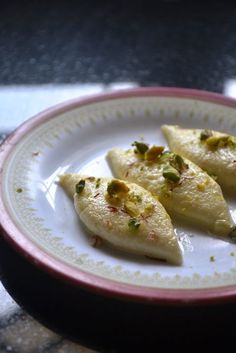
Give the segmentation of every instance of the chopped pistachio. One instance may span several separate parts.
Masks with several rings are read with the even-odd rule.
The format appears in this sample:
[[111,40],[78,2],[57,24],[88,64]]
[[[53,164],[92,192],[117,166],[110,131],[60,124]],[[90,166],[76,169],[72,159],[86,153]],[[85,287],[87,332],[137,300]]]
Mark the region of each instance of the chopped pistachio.
[[162,146],[152,146],[152,147],[148,149],[145,153],[145,160],[150,161],[156,161],[161,155],[164,150],[164,147]]
[[135,217],[133,216],[138,216],[140,213],[138,208],[134,202],[127,200],[126,202],[125,200],[124,207],[125,210],[130,216]]
[[230,136],[226,135],[224,136],[212,136],[206,139],[206,144],[210,147],[223,147],[227,145],[229,137]]
[[200,135],[200,140],[203,141],[207,139],[212,136],[212,131],[207,129],[206,129],[202,131]]
[[167,150],[166,151],[162,151],[164,152],[162,153],[159,160],[162,162],[166,162],[166,160],[167,160],[174,154]]
[[128,222],[128,224],[129,228],[133,230],[137,230],[139,227],[141,223],[135,218],[131,218]]
[[214,256],[210,256],[210,261],[213,262],[215,261],[215,257]]
[[232,252],[230,252],[230,256],[235,256],[235,254],[232,250]]
[[232,136],[226,134],[220,135],[217,134],[213,135],[213,132],[209,130],[205,130],[201,132],[200,136],[200,140],[205,142],[208,146],[208,147],[213,148],[227,147],[231,147],[235,148],[236,146],[236,137]]
[[180,155],[176,154],[175,153],[174,158],[175,166],[176,168],[180,173],[188,169],[189,168],[188,164],[186,164],[184,160]]
[[135,151],[143,155],[144,155],[146,151],[147,151],[149,147],[148,144],[146,144],[142,142],[135,141],[132,145],[133,146],[137,147],[136,148],[136,150]]
[[17,188],[16,191],[18,193],[22,193],[23,191],[23,189],[21,188]]
[[75,186],[76,193],[79,194],[82,192],[85,186],[85,180],[81,179]]
[[96,179],[96,188],[99,188],[101,182],[101,178],[97,178],[99,179]]
[[180,172],[179,174],[178,170],[171,166],[166,166],[163,170],[163,177],[169,181],[176,182],[178,182],[180,179]]
[[121,197],[128,193],[129,192],[129,188],[128,187],[124,182],[117,179],[114,179],[108,183],[107,190],[109,196],[114,197],[114,196]]
[[141,203],[142,201],[142,197],[139,195],[134,195],[134,199],[135,198],[137,202]]

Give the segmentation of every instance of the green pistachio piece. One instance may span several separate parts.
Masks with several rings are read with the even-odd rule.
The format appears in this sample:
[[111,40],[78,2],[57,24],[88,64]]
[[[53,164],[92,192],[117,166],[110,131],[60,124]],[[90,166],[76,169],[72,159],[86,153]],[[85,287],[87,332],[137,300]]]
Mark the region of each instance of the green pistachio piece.
[[183,158],[179,155],[175,154],[174,159],[175,165],[174,167],[181,173],[189,168],[188,164],[186,164]]
[[81,179],[75,186],[76,193],[79,194],[82,192],[85,186],[85,180]]
[[208,138],[207,137],[206,144],[210,147],[222,147],[227,146],[228,142],[229,136],[225,135],[227,136],[212,136]]
[[163,151],[163,152],[160,157],[159,160],[162,164],[163,163],[167,161],[173,154],[169,151]]
[[131,230],[137,230],[139,227],[141,223],[136,218],[132,218],[128,221],[128,225]]
[[138,142],[136,141],[131,145],[136,147],[136,151],[141,154],[144,155],[145,153],[149,148],[148,144],[142,143],[144,142]]
[[210,147],[214,148],[227,147],[231,147],[235,148],[236,146],[236,137],[232,136],[226,134],[222,136],[213,135],[212,131],[210,130],[203,130],[200,135],[200,139],[201,141],[205,141],[209,148]]
[[179,182],[180,178],[180,172],[179,174],[178,170],[171,166],[166,166],[163,170],[163,177],[169,181],[175,182]]
[[210,137],[212,136],[212,131],[207,129],[206,129],[202,131],[200,135],[200,140],[202,141],[206,140]]
[[112,197],[115,196],[121,196],[127,194],[129,192],[129,188],[128,187],[124,182],[117,179],[114,179],[108,183],[107,190],[108,195]]
[[152,146],[152,147],[148,149],[145,153],[145,160],[150,161],[156,161],[160,157],[164,150],[164,147],[162,146]]
[[99,188],[101,182],[101,178],[97,178],[99,179],[96,179],[96,188]]

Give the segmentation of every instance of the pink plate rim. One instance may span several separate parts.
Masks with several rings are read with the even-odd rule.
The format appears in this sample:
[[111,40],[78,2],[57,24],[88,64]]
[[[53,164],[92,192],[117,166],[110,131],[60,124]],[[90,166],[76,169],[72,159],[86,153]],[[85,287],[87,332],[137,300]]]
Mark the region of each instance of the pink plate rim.
[[[17,252],[39,268],[49,274],[75,286],[89,290],[95,293],[110,297],[116,297],[124,300],[171,305],[216,304],[236,300],[236,285],[212,288],[190,289],[161,289],[132,285],[118,282],[100,277],[83,271],[62,262],[51,256],[38,247],[21,232],[11,218],[3,202],[2,193],[2,185],[1,183],[0,194],[0,228],[1,234],[5,239]],[[54,106],[40,113],[28,120],[15,130],[5,141],[0,148],[0,184],[4,165],[8,157],[13,148],[21,139],[25,134],[47,120],[51,119],[58,115],[81,106],[100,102],[113,99],[137,97],[163,96],[164,97],[187,98],[210,102],[234,108],[236,108],[236,100],[229,98],[217,93],[212,92],[181,88],[161,87],[150,87],[146,88],[138,88],[99,94],[84,98],[77,98]]]

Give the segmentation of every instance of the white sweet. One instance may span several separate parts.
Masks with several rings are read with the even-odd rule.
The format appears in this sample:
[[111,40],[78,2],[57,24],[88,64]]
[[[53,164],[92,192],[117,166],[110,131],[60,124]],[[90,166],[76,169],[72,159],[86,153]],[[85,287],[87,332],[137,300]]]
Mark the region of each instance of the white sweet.
[[233,222],[229,212],[227,204],[223,196],[220,186],[205,172],[196,165],[185,159],[184,160],[188,167],[182,172],[179,182],[175,183],[167,179],[163,176],[163,172],[168,164],[168,158],[158,162],[151,162],[146,160],[139,154],[135,153],[134,149],[124,150],[119,148],[115,148],[108,152],[107,158],[115,177],[132,182],[134,182],[148,190],[155,196],[157,196],[160,201],[172,218],[179,218],[201,227],[208,231],[221,236],[227,236],[231,231],[233,227]]
[[[204,130],[198,129],[184,129],[177,126],[163,125],[162,130],[172,151],[178,153],[187,158],[209,173],[217,177],[217,182],[224,188],[234,192],[236,191],[236,146],[231,146],[231,144],[220,146],[209,145],[206,140],[201,140],[201,133],[204,133]],[[227,138],[228,135],[213,131],[212,131],[213,137],[220,138]],[[232,140],[236,137],[231,136]]]
[[[74,202],[75,208],[81,220],[91,232],[116,247],[126,251],[168,261],[168,262],[179,266],[183,262],[182,251],[175,234],[173,228],[170,218],[161,204],[145,189],[135,184],[121,181],[117,182],[127,190],[111,197],[107,191],[108,185],[112,185],[116,179],[104,178],[85,177],[77,174],[68,174],[60,176],[60,183],[70,196],[74,195]],[[75,192],[75,185],[81,180],[85,180],[85,185],[80,192]]]

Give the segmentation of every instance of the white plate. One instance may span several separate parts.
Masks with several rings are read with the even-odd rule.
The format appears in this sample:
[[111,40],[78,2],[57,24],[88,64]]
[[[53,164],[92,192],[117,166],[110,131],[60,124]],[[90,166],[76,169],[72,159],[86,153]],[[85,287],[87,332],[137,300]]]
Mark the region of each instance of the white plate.
[[[120,252],[105,246],[95,248],[90,245],[90,238],[81,225],[75,212],[71,201],[57,183],[58,175],[65,173],[82,173],[97,176],[112,176],[105,157],[108,150],[113,147],[129,148],[133,141],[143,139],[150,144],[167,145],[160,130],[161,124],[177,124],[183,127],[206,128],[225,131],[236,136],[236,110],[234,101],[214,94],[195,91],[172,89],[139,89],[91,98],[86,100],[69,102],[46,111],[21,126],[2,147],[1,160],[2,171],[1,224],[5,231],[7,239],[34,262],[50,271],[60,273],[64,278],[79,282],[94,283],[101,288],[109,288],[122,294],[123,289],[128,294],[137,290],[140,297],[154,296],[163,299],[169,297],[173,299],[184,298],[210,298],[215,297],[213,289],[217,289],[219,296],[236,295],[236,245],[212,237],[196,229],[173,223],[184,247],[184,262],[182,266],[175,266]],[[236,199],[227,199],[232,215],[236,222]],[[153,292],[152,288],[156,290],[167,289],[168,291]]]

